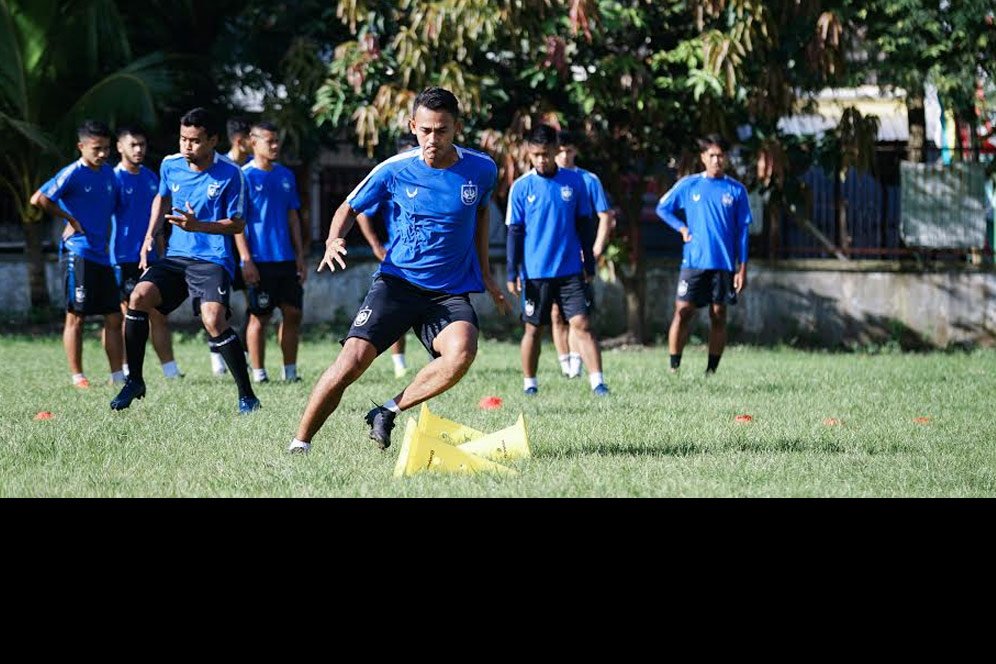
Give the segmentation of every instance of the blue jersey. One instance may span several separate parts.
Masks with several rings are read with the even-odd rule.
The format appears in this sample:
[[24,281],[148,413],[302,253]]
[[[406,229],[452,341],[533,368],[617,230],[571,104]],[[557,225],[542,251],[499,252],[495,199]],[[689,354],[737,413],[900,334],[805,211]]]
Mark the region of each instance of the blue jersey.
[[484,287],[475,241],[478,209],[487,209],[497,178],[497,166],[487,154],[455,146],[458,158],[456,163],[445,169],[432,168],[425,163],[418,148],[397,155],[377,165],[346,199],[354,212],[368,210],[378,202],[392,210],[393,237],[386,248],[386,256],[380,267],[380,272],[402,278],[421,288],[455,294],[483,291]]
[[153,201],[158,192],[159,182],[155,172],[141,165],[139,174],[132,174],[126,169],[119,166],[114,169],[114,175],[118,184],[118,200],[114,215],[114,231],[112,245],[112,256],[114,264],[133,263],[140,261],[140,250],[148,229]]
[[[171,198],[171,206],[186,211],[189,203],[197,220],[207,222],[236,218],[244,219],[246,194],[243,174],[240,168],[223,155],[215,154],[213,163],[206,171],[193,171],[182,154],[174,154],[163,159],[160,171],[159,195]],[[181,257],[197,259],[223,265],[232,276],[235,269],[231,236],[187,231],[175,225],[171,230],[166,257]]]
[[572,170],[578,173],[582,176],[589,199],[592,210],[596,213],[603,213],[607,212],[611,209],[609,204],[608,199],[599,177],[595,174],[585,169],[575,166]]
[[704,172],[680,179],[660,200],[656,209],[657,213],[665,222],[676,230],[686,225],[692,237],[691,241],[684,244],[682,268],[691,269],[718,269],[732,272],[736,270],[737,265],[747,263],[748,239],[748,227],[752,220],[746,188],[739,182],[725,175],[718,178],[707,177]]
[[267,171],[257,167],[251,161],[242,168],[249,192],[249,206],[246,221],[245,235],[255,262],[274,262],[295,260],[296,256],[289,227],[289,211],[301,208],[295,177],[292,171],[277,163],[273,163],[271,170]]
[[81,159],[63,168],[50,180],[42,186],[41,192],[81,224],[85,234],[75,234],[65,241],[65,247],[72,254],[103,265],[109,265],[111,261],[108,249],[111,237],[112,218],[117,200],[117,184],[112,167],[105,163],[98,170],[90,169]]
[[580,174],[570,169],[559,168],[553,176],[544,176],[533,170],[518,178],[510,189],[506,214],[506,225],[524,225],[523,262],[522,276],[531,279],[561,277],[582,273],[581,242],[578,232],[578,220],[592,215],[591,205],[584,182]]

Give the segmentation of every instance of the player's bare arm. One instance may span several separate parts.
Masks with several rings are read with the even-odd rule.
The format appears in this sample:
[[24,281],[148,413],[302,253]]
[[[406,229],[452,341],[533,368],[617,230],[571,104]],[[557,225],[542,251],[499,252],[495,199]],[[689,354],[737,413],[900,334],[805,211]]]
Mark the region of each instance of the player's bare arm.
[[351,229],[357,213],[344,201],[334,215],[330,227],[325,253],[317,269],[319,273],[326,265],[333,273],[336,268],[334,263],[338,263],[340,269],[345,269],[345,262],[343,258],[347,253],[344,237]]
[[477,225],[475,231],[475,244],[481,269],[482,278],[485,288],[494,301],[498,311],[504,315],[508,315],[512,312],[510,305],[498,285],[493,278],[488,257],[490,212],[488,205],[482,205],[477,212]]

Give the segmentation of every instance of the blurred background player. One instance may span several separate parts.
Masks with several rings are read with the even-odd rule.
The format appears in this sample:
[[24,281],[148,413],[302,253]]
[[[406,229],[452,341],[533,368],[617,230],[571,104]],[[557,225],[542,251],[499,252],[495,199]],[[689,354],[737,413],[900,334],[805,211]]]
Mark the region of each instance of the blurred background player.
[[746,271],[749,225],[752,220],[747,191],[743,184],[725,174],[727,144],[718,134],[711,134],[699,140],[700,158],[705,167],[704,171],[681,179],[661,198],[656,209],[658,216],[681,234],[684,243],[674,315],[669,331],[670,372],[675,373],[679,370],[683,351],[696,309],[708,305],[710,316],[707,374],[713,374],[718,367],[727,339],[726,322],[727,304],[736,304],[738,295],[747,285]]
[[525,329],[521,343],[521,359],[524,375],[524,393],[533,396],[538,390],[536,371],[540,352],[542,327],[550,322],[553,303],[558,304],[578,341],[581,354],[590,372],[590,386],[595,396],[606,396],[609,392],[604,382],[598,343],[590,329],[589,312],[591,303],[586,283],[594,274],[595,265],[592,253],[592,212],[583,180],[578,173],[558,166],[555,160],[557,152],[557,132],[549,125],[539,125],[528,137],[526,146],[532,170],[515,180],[509,192],[506,222],[508,227],[507,256],[508,291],[522,295]]
[[241,260],[241,273],[246,284],[249,316],[246,337],[254,379],[258,383],[269,381],[265,366],[266,328],[274,309],[279,307],[282,318],[278,331],[278,339],[283,355],[283,379],[292,382],[299,381],[296,364],[303,300],[303,284],[306,279],[305,257],[299,213],[300,203],[295,176],[291,170],[275,161],[279,158],[280,140],[277,125],[261,121],[252,127],[250,135],[253,157],[242,169],[249,192],[249,204],[245,231],[235,236]]
[[[386,255],[386,249],[381,243],[374,226],[374,220],[379,213],[386,231],[388,245],[390,245],[393,234],[392,208],[389,204],[378,203],[369,209],[358,214],[356,219],[360,229],[377,259],[382,261]],[[402,334],[390,349],[395,378],[401,378],[407,375],[407,368],[405,355],[406,345],[406,334]],[[396,148],[398,154],[418,147],[417,141],[412,134],[402,135],[397,141]],[[498,223],[497,217],[492,223]]]
[[31,203],[56,218],[66,222],[60,246],[60,256],[63,249],[68,253],[65,263],[66,312],[63,342],[74,386],[86,389],[90,384],[83,371],[82,358],[83,325],[87,315],[104,315],[103,345],[109,361],[112,383],[123,383],[121,334],[122,316],[119,308],[117,284],[108,250],[111,237],[112,218],[117,202],[117,181],[109,164],[111,132],[105,124],[87,119],[77,130],[79,159],[61,170],[32,195]]
[[[147,149],[147,137],[145,131],[137,126],[126,125],[118,128],[116,146],[120,156],[120,161],[113,171],[118,184],[118,200],[114,215],[114,231],[112,243],[112,258],[119,288],[120,303],[122,315],[126,312],[129,298],[142,273],[139,269],[140,251],[149,225],[152,203],[158,191],[159,179],[155,173],[143,165]],[[171,336],[166,317],[156,310],[151,310],[149,318],[152,344],[159,358],[165,378],[176,378],[182,376],[173,355]],[[151,265],[159,258],[150,252],[148,260]],[[125,361],[123,372],[127,377],[129,367]],[[162,253],[164,247],[156,247],[156,254]],[[124,345],[122,340],[122,357]]]

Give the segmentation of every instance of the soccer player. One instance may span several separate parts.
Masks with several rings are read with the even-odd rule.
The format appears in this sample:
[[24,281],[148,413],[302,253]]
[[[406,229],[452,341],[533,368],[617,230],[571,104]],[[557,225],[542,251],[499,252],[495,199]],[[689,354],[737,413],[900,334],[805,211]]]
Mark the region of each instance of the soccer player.
[[[386,255],[386,250],[377,236],[373,223],[373,218],[380,212],[387,232],[388,243],[390,244],[393,232],[392,207],[388,205],[376,204],[373,207],[357,215],[356,220],[364,237],[367,241],[377,259],[382,261]],[[395,378],[404,378],[407,374],[407,368],[405,355],[406,345],[406,335],[402,334],[390,348]],[[397,152],[401,153],[418,146],[417,141],[413,135],[409,134],[400,137],[397,142]]]
[[[133,291],[126,314],[125,343],[130,372],[126,383],[111,405],[113,411],[129,407],[133,400],[143,398],[146,392],[143,374],[145,347],[149,332],[149,312],[155,308],[165,315],[176,309],[190,294],[194,308],[210,337],[209,343],[222,355],[238,386],[238,411],[244,414],[258,409],[261,405],[253,392],[241,343],[227,321],[232,278],[235,268],[230,236],[243,231],[246,192],[242,170],[215,151],[219,136],[219,127],[212,115],[203,108],[194,108],[180,119],[179,153],[166,157],[161,164],[158,195],[154,200],[149,226],[140,253],[140,269],[148,268]],[[173,226],[164,259],[149,267],[148,256],[161,229],[164,211],[172,209],[165,217]]]
[[299,214],[300,204],[295,177],[291,170],[278,163],[280,144],[278,127],[270,122],[260,122],[253,126],[250,135],[254,158],[242,168],[249,191],[249,210],[245,231],[235,236],[241,259],[241,271],[247,287],[248,311],[247,343],[255,382],[269,381],[265,367],[265,346],[266,328],[275,307],[281,309],[282,318],[277,334],[283,356],[283,380],[293,382],[299,381],[296,365],[303,300],[303,284],[306,279],[305,256]]
[[[615,214],[609,203],[604,189],[597,175],[576,165],[577,149],[577,140],[573,132],[563,131],[558,134],[559,146],[556,159],[558,167],[575,171],[582,176],[592,209],[597,214],[599,222],[593,248],[593,254],[596,262],[600,259],[608,242],[609,235],[615,226]],[[578,377],[581,373],[581,357],[577,340],[569,334],[570,329],[555,303],[551,315],[552,334],[562,372],[568,378]],[[591,282],[587,282],[588,298],[594,304]]]
[[82,340],[85,317],[89,315],[103,315],[103,345],[109,361],[112,383],[123,382],[121,336],[122,317],[117,300],[117,287],[108,249],[111,234],[112,218],[117,198],[116,182],[112,168],[107,163],[110,153],[111,132],[105,124],[87,119],[77,130],[80,159],[63,168],[31,196],[31,203],[56,218],[66,221],[60,249],[68,251],[65,274],[66,311],[63,342],[74,386],[87,389],[90,384],[83,372],[82,357]]
[[489,200],[497,179],[497,167],[488,155],[453,144],[460,127],[458,101],[450,91],[433,86],[422,91],[414,100],[409,126],[421,147],[396,155],[376,166],[338,208],[332,220],[324,256],[317,269],[345,267],[345,237],[358,211],[369,209],[376,201],[393,207],[395,232],[377,275],[347,334],[340,354],[314,387],[289,452],[307,452],[316,433],[338,405],[345,389],[363,374],[375,358],[411,327],[433,358],[398,395],[366,413],[371,438],[383,449],[388,447],[396,415],[450,388],[463,377],[476,355],[479,324],[467,293],[487,290],[502,313],[508,312],[508,304],[491,276],[488,260]]
[[558,142],[556,130],[547,125],[538,125],[528,138],[526,146],[532,170],[518,178],[510,189],[506,213],[508,290],[514,294],[523,294],[523,318],[525,329],[521,344],[521,360],[524,373],[524,393],[534,396],[538,390],[536,372],[540,349],[540,333],[543,326],[550,323],[552,304],[558,304],[578,341],[584,362],[589,369],[590,386],[597,397],[609,394],[602,375],[600,350],[589,324],[590,301],[585,283],[593,276],[595,266],[590,237],[592,210],[583,179],[578,173],[558,166],[555,160]]
[[661,199],[656,209],[658,216],[681,234],[684,244],[674,315],[669,332],[670,372],[675,373],[679,370],[683,350],[696,309],[708,305],[710,316],[707,375],[716,372],[726,343],[726,325],[727,305],[736,304],[737,296],[747,285],[746,267],[748,248],[748,227],[752,219],[745,185],[724,174],[727,143],[718,134],[711,134],[699,140],[700,157],[706,171],[680,179]]
[[[140,252],[148,225],[153,201],[158,192],[159,180],[155,173],[143,165],[147,148],[147,137],[144,130],[136,126],[122,126],[117,129],[117,149],[121,158],[113,172],[118,184],[118,200],[114,215],[113,262],[119,288],[120,303],[122,314],[126,312],[129,298],[142,273],[139,268]],[[164,376],[169,379],[182,376],[173,355],[170,331],[165,316],[153,309],[149,316],[153,346],[160,360]],[[126,362],[123,366],[124,375],[128,375],[128,366]],[[150,253],[150,262],[154,262]]]

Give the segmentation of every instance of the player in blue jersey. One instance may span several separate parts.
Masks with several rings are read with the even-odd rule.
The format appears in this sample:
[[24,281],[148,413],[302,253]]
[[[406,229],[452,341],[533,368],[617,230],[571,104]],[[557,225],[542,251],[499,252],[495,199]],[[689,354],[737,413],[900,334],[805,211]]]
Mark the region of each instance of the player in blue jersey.
[[[117,149],[122,159],[113,171],[118,183],[118,200],[114,215],[114,231],[112,243],[112,260],[119,288],[122,314],[126,312],[129,298],[142,273],[139,267],[140,251],[148,226],[153,201],[158,192],[159,180],[155,173],[143,165],[147,148],[147,135],[139,126],[127,125],[117,128]],[[182,376],[174,358],[170,333],[166,317],[153,309],[150,313],[151,340],[160,360],[164,376],[169,379]],[[123,371],[126,376],[129,370],[125,359]]]
[[[379,215],[384,224],[389,244],[394,230],[391,216],[392,206],[377,204],[371,208],[357,215],[356,220],[361,232],[371,248],[376,258],[381,261],[386,257],[386,250],[379,238],[374,227],[374,218]],[[404,378],[407,374],[407,368],[405,355],[406,345],[406,335],[402,334],[390,349],[395,378]],[[413,135],[409,134],[400,137],[397,142],[397,153],[404,152],[418,146],[417,141]]]
[[[247,194],[241,169],[215,151],[219,135],[219,127],[212,115],[202,107],[185,113],[180,122],[180,153],[164,158],[160,171],[160,184],[140,256],[140,268],[148,268],[132,293],[126,315],[125,344],[130,372],[127,382],[111,404],[113,411],[129,407],[133,400],[143,398],[146,392],[142,370],[149,329],[149,311],[155,308],[165,315],[176,309],[188,296],[208,333],[210,345],[218,349],[234,378],[239,392],[238,408],[240,413],[250,413],[261,406],[252,389],[241,342],[227,322],[232,278],[235,268],[230,236],[243,230]],[[172,225],[165,258],[150,266],[148,257],[165,219]]]
[[591,303],[587,282],[594,274],[595,264],[592,252],[592,209],[583,179],[577,172],[559,167],[555,160],[558,144],[556,131],[548,125],[539,125],[527,139],[526,148],[533,169],[516,180],[510,188],[506,213],[508,290],[514,294],[522,294],[525,329],[521,344],[521,360],[524,373],[524,393],[533,396],[539,391],[536,373],[540,349],[541,328],[550,323],[552,306],[557,303],[578,341],[584,362],[589,369],[590,384],[594,394],[601,397],[608,394],[601,368],[601,358],[598,343],[590,328],[589,313]]
[[117,299],[117,288],[108,248],[111,236],[112,217],[117,199],[117,186],[112,167],[106,163],[110,153],[111,132],[103,123],[87,120],[77,130],[80,159],[65,167],[33,194],[30,202],[55,218],[65,220],[66,224],[62,237],[62,246],[68,254],[65,264],[66,313],[63,342],[73,382],[76,387],[87,388],[90,383],[83,372],[82,357],[83,324],[87,315],[104,315],[103,345],[109,361],[112,383],[124,382],[121,366],[122,350],[120,332],[122,321]]
[[699,140],[700,156],[706,171],[680,179],[660,200],[656,212],[665,222],[681,234],[684,243],[675,312],[669,331],[670,372],[674,373],[679,369],[683,350],[696,309],[708,305],[710,309],[710,329],[706,374],[715,373],[727,341],[726,325],[727,305],[736,304],[738,294],[747,286],[748,225],[752,222],[747,190],[744,185],[725,174],[726,142],[715,133]]
[[[597,175],[576,165],[578,139],[573,132],[563,131],[558,134],[559,147],[556,159],[558,167],[575,171],[582,176],[592,207],[598,218],[597,231],[592,249],[596,262],[600,259],[608,243],[609,236],[615,225],[615,214],[610,205],[601,181]],[[573,378],[581,375],[581,356],[577,340],[569,334],[570,328],[555,303],[551,315],[552,334],[563,376]],[[589,282],[589,300],[594,304],[594,296]]]
[[306,278],[305,257],[299,213],[300,203],[295,176],[291,170],[276,162],[279,156],[280,142],[277,125],[261,121],[252,127],[250,134],[254,157],[242,168],[249,192],[249,209],[244,232],[235,236],[241,260],[241,270],[247,289],[249,319],[246,337],[255,382],[268,382],[264,359],[266,327],[275,308],[281,308],[282,321],[277,331],[283,357],[283,378],[287,381],[299,381],[296,365],[303,300],[303,284]]
[[409,126],[421,147],[392,157],[375,167],[338,208],[331,223],[325,254],[317,269],[345,267],[345,238],[356,214],[379,202],[393,207],[394,234],[378,273],[347,334],[340,354],[314,387],[289,452],[308,452],[313,437],[338,405],[345,389],[360,376],[378,356],[411,327],[434,359],[418,372],[412,382],[393,398],[367,413],[370,435],[382,449],[388,447],[396,415],[452,387],[463,377],[476,355],[479,324],[467,293],[487,290],[501,312],[508,312],[508,304],[490,273],[488,260],[489,200],[497,179],[497,166],[486,154],[455,145],[452,140],[460,129],[458,101],[450,91],[435,87],[425,89],[415,98]]

